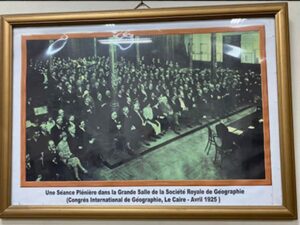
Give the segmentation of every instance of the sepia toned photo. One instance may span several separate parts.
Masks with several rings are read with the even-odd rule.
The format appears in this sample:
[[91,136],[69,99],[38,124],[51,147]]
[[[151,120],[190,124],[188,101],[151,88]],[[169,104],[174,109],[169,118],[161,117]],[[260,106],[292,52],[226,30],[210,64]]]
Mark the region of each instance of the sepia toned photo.
[[268,99],[266,78],[264,26],[248,26],[237,28],[218,28],[143,30],[95,33],[80,33],[22,36],[23,76],[22,122],[23,126],[22,169],[22,186],[62,185],[109,185],[114,184],[137,185],[141,183],[148,185],[175,184],[206,185],[271,184],[268,108]]

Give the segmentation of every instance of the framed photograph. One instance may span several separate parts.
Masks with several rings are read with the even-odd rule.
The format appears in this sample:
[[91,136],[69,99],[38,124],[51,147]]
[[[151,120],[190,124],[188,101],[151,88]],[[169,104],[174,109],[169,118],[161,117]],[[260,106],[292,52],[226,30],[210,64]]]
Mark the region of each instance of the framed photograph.
[[292,219],[297,217],[296,209],[292,118],[287,3],[244,5],[98,12],[22,15],[1,16],[0,66],[1,72],[1,139],[0,177],[1,217],[6,218],[60,217],[65,218],[252,218]]

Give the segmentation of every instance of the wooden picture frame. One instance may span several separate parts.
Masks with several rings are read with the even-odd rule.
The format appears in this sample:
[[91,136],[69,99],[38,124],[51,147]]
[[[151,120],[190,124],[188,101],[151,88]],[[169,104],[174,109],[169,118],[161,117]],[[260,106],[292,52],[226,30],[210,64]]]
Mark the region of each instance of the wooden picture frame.
[[[1,201],[0,205],[1,218],[122,218],[150,218],[261,219],[295,219],[297,216],[293,140],[289,45],[288,12],[286,3],[234,5],[180,8],[98,12],[19,15],[1,15],[0,57],[1,123],[0,193]],[[108,43],[114,48],[127,49],[129,41],[152,37],[166,39],[173,35],[181,36],[187,52],[186,65],[191,66],[176,72],[193,76],[195,67],[209,66],[210,74],[216,73],[218,65],[225,66],[232,65],[224,63],[225,58],[214,56],[219,51],[226,52],[224,38],[230,33],[247,36],[250,31],[257,40],[257,49],[251,48],[248,52],[239,45],[238,56],[232,55],[247,64],[252,64],[244,70],[257,67],[260,75],[258,85],[260,94],[256,100],[246,98],[246,94],[241,100],[260,110],[259,118],[263,121],[262,132],[262,166],[263,176],[254,177],[252,173],[248,176],[209,179],[205,176],[186,179],[169,174],[167,178],[163,176],[142,179],[138,177],[123,181],[120,177],[98,180],[86,180],[82,181],[45,179],[45,175],[35,171],[32,180],[28,175],[27,165],[32,166],[27,160],[30,150],[28,137],[29,127],[37,127],[30,119],[31,111],[38,110],[32,116],[49,113],[52,108],[33,108],[30,97],[40,93],[30,92],[35,86],[30,69],[34,67],[30,60],[39,57],[38,48],[49,47],[61,41],[60,49],[64,48],[66,40],[87,43],[94,40],[94,50],[101,43],[117,39],[126,45]],[[175,135],[154,146],[144,148],[125,158],[111,157],[104,154],[104,165],[111,169],[144,155],[183,137],[190,135],[202,129],[208,128],[208,140],[205,150],[212,145],[218,145],[215,132],[211,127],[223,123],[224,118],[234,115],[237,111],[229,115],[212,115],[212,110],[209,115],[200,115],[208,122],[199,126],[185,129],[183,134]],[[207,42],[212,44],[206,52],[200,46],[199,55],[190,43],[206,42],[201,39],[202,34],[208,34],[211,38]],[[115,203],[92,202],[91,198],[99,195],[121,198],[121,204]],[[114,50],[108,49],[107,57],[112,64]],[[73,156],[69,157],[63,162],[70,168],[74,168],[73,164],[68,162]],[[110,76],[112,87],[123,81],[118,80],[113,84],[113,71]],[[78,43],[72,47],[80,54],[80,47]],[[115,25],[117,31],[126,31],[120,35],[112,30]],[[25,197],[18,197],[21,190],[25,191]],[[39,203],[32,198],[36,196],[42,199]],[[224,101],[222,107],[228,107],[229,101]],[[229,51],[234,51],[235,47],[229,44]],[[273,197],[262,198],[264,194]],[[60,171],[53,175],[59,177]],[[209,57],[203,56],[203,50]],[[256,129],[251,124],[249,129]],[[59,51],[47,55],[55,55]],[[71,55],[59,56],[67,58]],[[228,69],[223,71],[232,73]],[[247,92],[250,87],[246,85]],[[222,43],[221,48],[217,43]],[[80,179],[77,172],[76,178]],[[251,55],[249,60],[247,53]],[[55,145],[60,146],[59,141]]]

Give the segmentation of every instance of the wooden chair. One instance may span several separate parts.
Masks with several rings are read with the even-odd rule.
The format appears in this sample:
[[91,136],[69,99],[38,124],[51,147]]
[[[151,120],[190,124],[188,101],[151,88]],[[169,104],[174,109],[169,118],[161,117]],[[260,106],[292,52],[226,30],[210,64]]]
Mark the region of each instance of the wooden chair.
[[208,140],[206,146],[204,150],[204,153],[205,151],[208,156],[210,152],[212,146],[216,146],[215,139],[216,135],[213,131],[209,125],[207,126],[208,130]]

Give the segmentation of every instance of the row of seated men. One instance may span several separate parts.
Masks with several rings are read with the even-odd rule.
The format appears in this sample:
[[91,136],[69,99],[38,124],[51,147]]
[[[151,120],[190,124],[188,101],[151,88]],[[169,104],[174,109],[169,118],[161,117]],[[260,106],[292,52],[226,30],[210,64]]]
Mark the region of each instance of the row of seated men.
[[[119,103],[121,108],[124,106],[132,107],[132,101],[138,100],[142,109],[149,104],[152,108],[157,105],[160,97],[165,96],[172,107],[174,111],[180,111],[180,108],[187,108],[191,110],[196,107],[201,109],[200,113],[205,114],[207,110],[214,111],[216,115],[227,110],[218,110],[222,108],[231,109],[242,103],[253,101],[253,96],[261,96],[261,86],[260,73],[252,71],[241,71],[233,69],[219,67],[215,75],[211,75],[210,69],[195,69],[191,71],[185,68],[180,68],[178,63],[169,62],[165,64],[158,59],[152,60],[153,64],[147,65],[142,60],[137,64],[122,59],[117,65],[116,71],[117,77],[111,77],[109,57],[92,57],[73,59],[64,59],[53,57],[50,65],[50,61],[38,61],[29,65],[27,83],[31,87],[27,91],[28,100],[27,104],[32,108],[41,105],[47,105],[50,109],[54,109],[52,113],[63,107],[67,114],[73,114],[80,117],[85,111],[93,113],[100,105],[104,104],[109,105],[113,97]],[[215,110],[209,110],[213,105]]]

